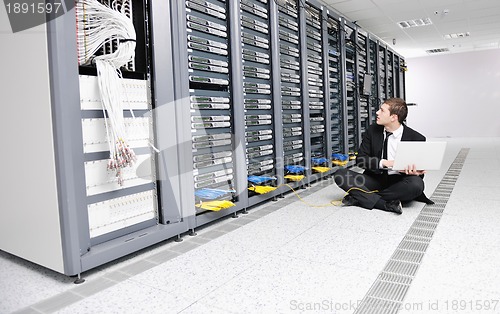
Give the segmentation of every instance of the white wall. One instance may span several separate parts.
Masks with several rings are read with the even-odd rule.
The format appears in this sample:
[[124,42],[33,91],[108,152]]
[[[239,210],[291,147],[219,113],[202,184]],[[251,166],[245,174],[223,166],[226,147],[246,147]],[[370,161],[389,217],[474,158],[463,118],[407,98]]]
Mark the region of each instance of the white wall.
[[411,103],[417,103],[417,106],[409,107],[408,124],[428,137],[479,137],[500,136],[500,49],[465,53],[440,55],[406,59],[408,67],[406,74],[406,102]]

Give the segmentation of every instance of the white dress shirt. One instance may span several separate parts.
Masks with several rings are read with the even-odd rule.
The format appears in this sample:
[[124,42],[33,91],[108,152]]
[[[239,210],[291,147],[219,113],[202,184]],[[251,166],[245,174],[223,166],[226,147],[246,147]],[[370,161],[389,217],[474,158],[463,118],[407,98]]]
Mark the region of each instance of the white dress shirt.
[[[402,123],[398,129],[397,129],[389,136],[387,146],[387,160],[394,160],[397,148],[398,145],[401,140],[404,127]],[[390,170],[388,172],[389,175],[400,174],[398,171]],[[381,169],[382,168],[383,168],[382,164],[381,160],[379,165]],[[385,142],[386,131],[384,131],[384,140]]]

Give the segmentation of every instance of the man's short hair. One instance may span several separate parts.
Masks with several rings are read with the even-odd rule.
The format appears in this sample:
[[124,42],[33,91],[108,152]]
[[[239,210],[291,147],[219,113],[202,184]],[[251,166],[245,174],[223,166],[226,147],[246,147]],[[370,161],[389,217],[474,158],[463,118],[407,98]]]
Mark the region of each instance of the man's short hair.
[[408,111],[407,105],[403,99],[399,98],[390,98],[384,101],[384,103],[388,105],[389,105],[389,111],[391,115],[395,113],[398,117],[398,122],[403,123],[406,119]]

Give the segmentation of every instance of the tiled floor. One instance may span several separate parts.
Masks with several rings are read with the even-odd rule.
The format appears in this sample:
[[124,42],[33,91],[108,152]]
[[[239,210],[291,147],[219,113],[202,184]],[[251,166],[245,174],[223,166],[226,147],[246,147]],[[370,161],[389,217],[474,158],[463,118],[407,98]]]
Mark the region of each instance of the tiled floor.
[[[186,236],[184,243],[170,241],[83,274],[86,283],[74,286],[71,279],[0,251],[0,313],[95,313],[353,313],[358,303],[366,294],[423,207],[422,203],[410,203],[401,216],[375,210],[369,211],[354,207],[337,207],[325,204],[344,195],[330,180],[320,182],[305,190],[299,190],[303,203],[292,193],[284,199],[254,209],[237,219],[229,218],[199,230],[196,237]],[[442,170],[426,174],[426,192],[430,196],[462,147],[471,148],[436,231],[401,308],[401,313],[500,313],[500,139],[450,139]]]

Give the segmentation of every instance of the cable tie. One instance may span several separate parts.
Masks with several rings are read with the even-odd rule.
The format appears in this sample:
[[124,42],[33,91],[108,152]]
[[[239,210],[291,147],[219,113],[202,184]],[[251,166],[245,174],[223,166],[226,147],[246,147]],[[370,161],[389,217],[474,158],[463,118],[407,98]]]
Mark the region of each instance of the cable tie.
[[122,43],[128,42],[131,41],[136,42],[136,39],[119,39],[119,42]]
[[160,150],[153,145],[155,144],[153,144],[150,142],[148,143],[151,148],[157,153],[160,153]]

